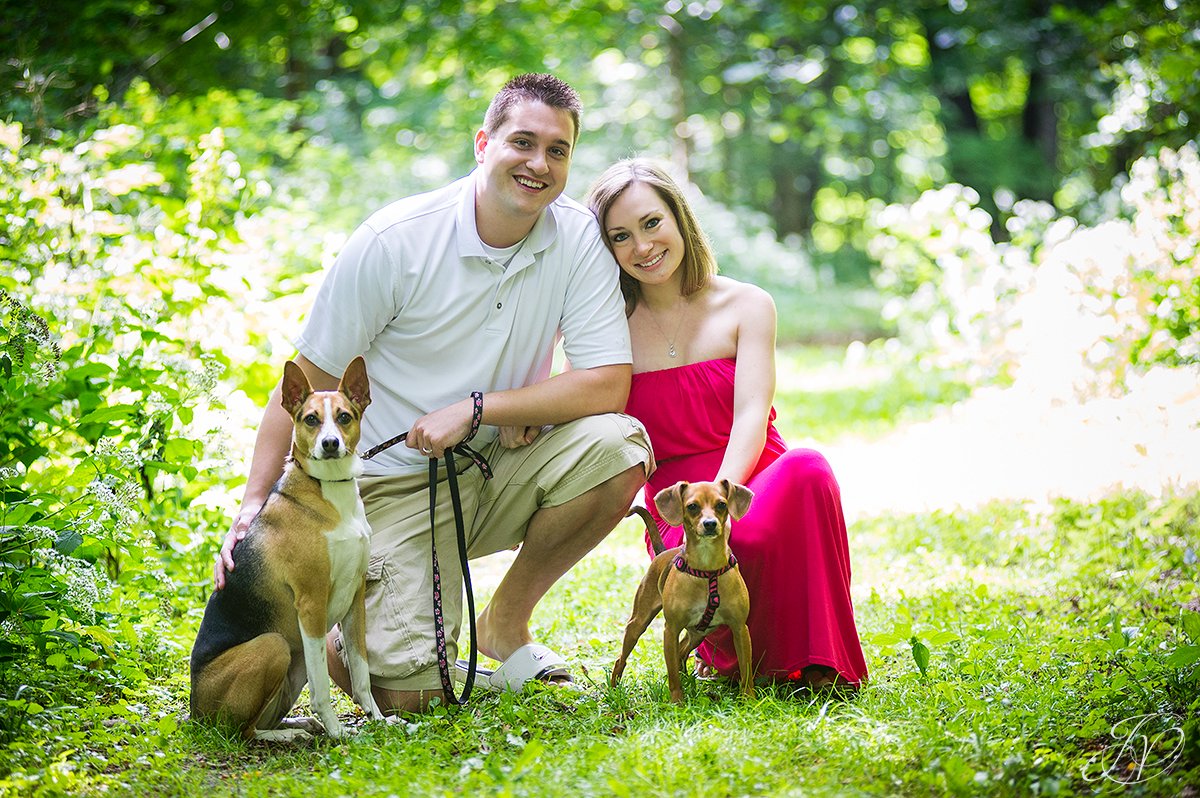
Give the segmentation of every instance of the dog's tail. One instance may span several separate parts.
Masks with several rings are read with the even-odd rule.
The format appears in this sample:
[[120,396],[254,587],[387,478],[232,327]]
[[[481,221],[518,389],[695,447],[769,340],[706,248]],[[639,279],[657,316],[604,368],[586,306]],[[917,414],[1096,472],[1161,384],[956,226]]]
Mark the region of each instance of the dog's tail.
[[641,517],[645,525],[652,544],[655,555],[659,554],[666,549],[661,537],[657,524],[652,516],[646,508],[639,505],[634,505],[624,517],[630,517],[636,514]]

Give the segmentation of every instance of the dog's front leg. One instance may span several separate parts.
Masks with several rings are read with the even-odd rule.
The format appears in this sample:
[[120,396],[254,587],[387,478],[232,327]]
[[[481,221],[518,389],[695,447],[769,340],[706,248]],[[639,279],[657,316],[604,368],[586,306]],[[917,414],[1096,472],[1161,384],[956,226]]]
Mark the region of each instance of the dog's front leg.
[[332,710],[327,655],[324,636],[302,633],[302,638],[311,704],[316,715],[331,737],[338,738],[344,736],[345,732],[337,716]]
[[345,732],[331,705],[330,686],[326,644],[327,616],[325,595],[315,596],[306,596],[304,600],[297,602],[297,608],[311,702],[314,711],[330,736],[337,738],[345,736]]
[[741,683],[741,693],[744,697],[752,698],[754,694],[754,686],[752,672],[752,648],[750,635],[746,625],[743,621],[739,626],[731,628],[735,650],[739,665],[739,676]]
[[378,707],[372,692],[368,660],[366,654],[365,633],[366,629],[365,610],[365,579],[359,587],[349,610],[341,622],[341,629],[347,666],[349,672],[353,698],[363,709],[370,719],[383,720],[384,716]]
[[706,636],[706,634],[690,630],[685,630],[686,637],[681,636],[681,646],[679,659],[681,669],[686,669],[686,665],[688,658],[704,640]]
[[667,619],[664,629],[664,654],[666,662],[669,689],[672,702],[683,703],[684,699],[681,684],[679,646],[680,629],[674,626]]

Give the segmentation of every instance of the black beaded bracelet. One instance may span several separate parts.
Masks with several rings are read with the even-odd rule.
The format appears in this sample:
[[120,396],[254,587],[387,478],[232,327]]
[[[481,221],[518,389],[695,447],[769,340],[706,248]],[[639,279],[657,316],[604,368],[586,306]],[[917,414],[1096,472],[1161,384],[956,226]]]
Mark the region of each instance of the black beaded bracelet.
[[482,421],[483,405],[483,393],[479,391],[471,392],[471,396],[473,407],[473,412],[470,430],[468,434],[462,442],[465,443],[473,439],[478,432]]

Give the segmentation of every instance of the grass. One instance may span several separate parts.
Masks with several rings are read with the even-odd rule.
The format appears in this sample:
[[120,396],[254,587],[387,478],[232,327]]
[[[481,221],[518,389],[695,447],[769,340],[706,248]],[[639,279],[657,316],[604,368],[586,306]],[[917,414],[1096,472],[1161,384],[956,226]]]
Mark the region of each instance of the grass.
[[[0,795],[488,796],[961,795],[1200,795],[1200,600],[1196,584],[1198,495],[1154,499],[1133,494],[1086,506],[1064,502],[1049,508],[1003,503],[968,512],[877,517],[851,527],[855,607],[872,679],[856,697],[841,701],[781,687],[764,687],[753,701],[742,701],[728,685],[685,679],[686,706],[668,704],[661,653],[652,629],[639,641],[619,689],[605,686],[645,558],[636,524],[627,521],[551,591],[534,616],[534,633],[573,661],[586,689],[578,692],[549,688],[518,695],[482,695],[463,711],[446,709],[391,725],[366,724],[349,740],[292,747],[253,746],[186,721],[187,654],[202,608],[188,603],[178,625],[147,651],[158,677],[154,682],[104,685],[100,702],[45,706],[12,731],[0,755]],[[793,383],[828,368],[828,354],[795,353],[782,359]],[[500,570],[486,559],[477,570],[481,605]],[[883,372],[864,391],[889,394],[898,383]],[[861,429],[864,413],[850,408],[844,415],[845,430]],[[337,707],[354,724],[362,719],[342,696]],[[800,402],[789,386],[781,401]]]
[[843,345],[852,340],[871,340],[888,334],[887,325],[881,317],[881,300],[878,292],[869,288],[837,285],[825,286],[816,291],[808,291],[795,286],[757,278],[750,281],[766,288],[776,302],[779,343],[787,345]]
[[775,402],[780,430],[789,442],[814,438],[826,444],[851,435],[871,439],[880,437],[903,423],[925,420],[947,405],[970,396],[970,386],[953,372],[921,371],[916,367],[877,362],[846,366],[845,347],[809,347],[787,346],[779,349],[777,356],[778,385]]

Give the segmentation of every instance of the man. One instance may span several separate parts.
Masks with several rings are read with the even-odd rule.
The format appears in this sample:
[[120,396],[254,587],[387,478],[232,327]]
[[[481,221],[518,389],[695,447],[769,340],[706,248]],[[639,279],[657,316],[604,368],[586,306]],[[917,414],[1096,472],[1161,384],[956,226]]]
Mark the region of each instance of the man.
[[[428,462],[466,438],[473,420],[472,391],[483,392],[481,431],[472,443],[491,463],[495,478],[485,481],[476,467],[460,475],[470,557],[521,546],[519,554],[478,619],[479,650],[502,663],[532,642],[528,626],[533,608],[553,583],[612,530],[653,467],[650,445],[639,423],[621,414],[629,388],[632,360],[615,265],[590,212],[562,195],[579,131],[580,100],[571,87],[550,75],[522,75],[510,81],[493,99],[473,145],[478,169],[443,189],[398,201],[373,215],[355,231],[327,275],[297,345],[299,363],[316,390],[334,388],[345,365],[360,353],[366,358],[373,402],[365,418],[361,445],[364,449],[409,429],[405,442],[370,461],[360,485],[373,540],[367,592],[368,648],[375,699],[384,712],[424,710],[434,698],[444,698],[435,657],[428,509]],[[278,388],[263,416],[242,508],[225,540],[215,571],[218,588],[232,564],[231,553],[280,473],[289,445],[291,422],[279,403]],[[449,661],[453,663],[461,614],[461,584],[448,489],[439,488],[438,546]],[[331,674],[343,689],[349,689],[336,628],[330,636]],[[571,370],[549,378],[553,345],[561,332]]]

